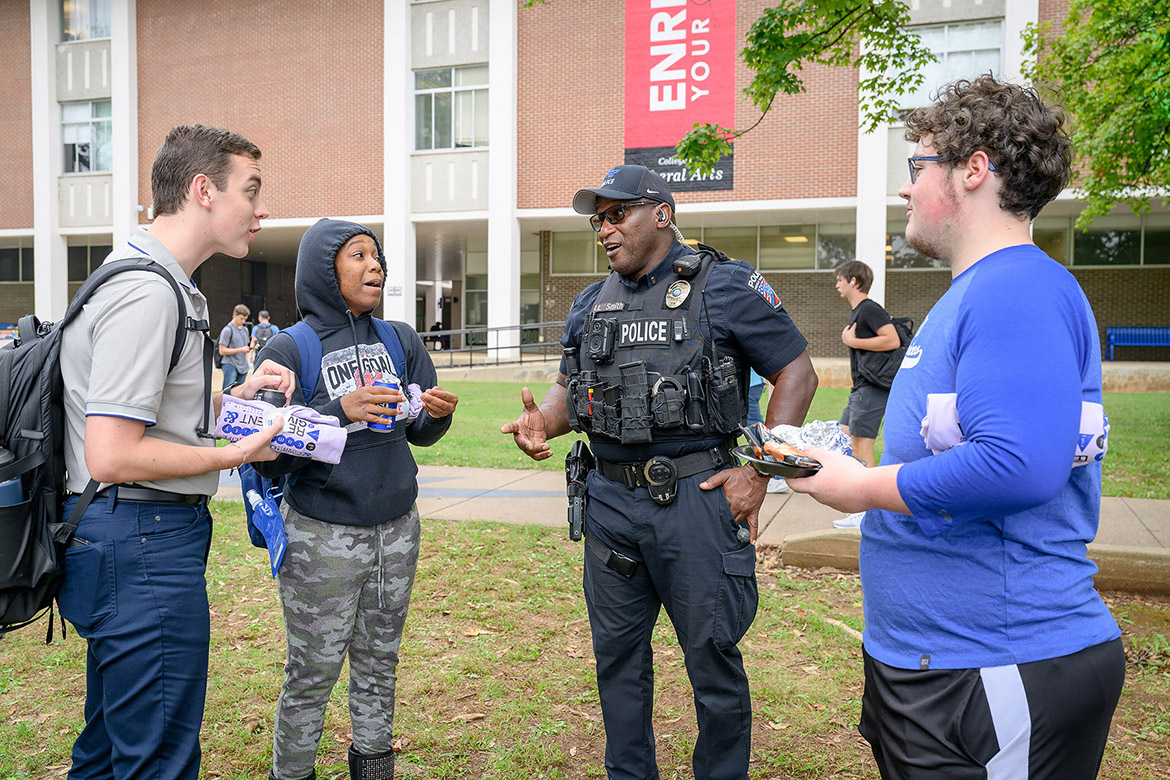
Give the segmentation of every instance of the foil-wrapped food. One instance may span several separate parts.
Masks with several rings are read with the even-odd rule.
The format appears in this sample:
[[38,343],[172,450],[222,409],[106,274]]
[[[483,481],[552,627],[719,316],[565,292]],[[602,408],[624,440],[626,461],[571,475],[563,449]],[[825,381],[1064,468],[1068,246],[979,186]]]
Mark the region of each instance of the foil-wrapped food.
[[735,449],[737,456],[753,465],[759,472],[773,476],[808,476],[820,468],[820,464],[794,444],[758,423],[750,426],[740,426],[749,444]]

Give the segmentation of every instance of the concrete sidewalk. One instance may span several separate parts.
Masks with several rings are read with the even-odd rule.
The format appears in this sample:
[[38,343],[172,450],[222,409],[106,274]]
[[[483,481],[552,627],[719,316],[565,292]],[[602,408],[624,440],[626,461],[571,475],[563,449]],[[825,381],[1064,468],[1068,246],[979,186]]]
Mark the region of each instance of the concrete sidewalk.
[[[500,522],[567,528],[563,473],[557,472],[420,465],[418,509],[424,518]],[[1101,569],[1096,581],[1098,588],[1170,595],[1170,501],[1162,500],[1107,497],[1102,499],[1099,532],[1088,553]],[[842,515],[802,494],[768,494],[760,512],[759,548],[780,549],[783,564],[806,567],[828,566],[856,570],[860,531],[834,529],[831,522]],[[240,500],[239,480],[234,474],[222,473],[218,498]]]

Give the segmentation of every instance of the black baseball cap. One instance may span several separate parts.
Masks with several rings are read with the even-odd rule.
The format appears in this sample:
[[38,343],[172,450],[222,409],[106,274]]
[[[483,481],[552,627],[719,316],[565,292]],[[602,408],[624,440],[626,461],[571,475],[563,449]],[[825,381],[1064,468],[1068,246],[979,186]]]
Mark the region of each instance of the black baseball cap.
[[573,208],[578,214],[595,215],[597,199],[602,198],[621,201],[628,200],[645,199],[667,204],[675,209],[675,202],[664,179],[657,173],[641,165],[619,165],[608,171],[598,189],[580,189],[573,198]]

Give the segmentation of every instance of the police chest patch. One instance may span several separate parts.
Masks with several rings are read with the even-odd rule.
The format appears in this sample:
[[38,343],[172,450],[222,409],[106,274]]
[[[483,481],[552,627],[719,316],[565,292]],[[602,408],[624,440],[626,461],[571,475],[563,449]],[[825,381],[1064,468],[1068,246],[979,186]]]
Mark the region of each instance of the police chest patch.
[[670,344],[671,320],[665,319],[640,319],[620,323],[618,333],[617,347],[624,347],[656,345],[666,345]]
[[782,305],[779,297],[762,274],[757,271],[752,273],[747,282],[747,287],[755,292],[769,304],[774,309],[779,309]]

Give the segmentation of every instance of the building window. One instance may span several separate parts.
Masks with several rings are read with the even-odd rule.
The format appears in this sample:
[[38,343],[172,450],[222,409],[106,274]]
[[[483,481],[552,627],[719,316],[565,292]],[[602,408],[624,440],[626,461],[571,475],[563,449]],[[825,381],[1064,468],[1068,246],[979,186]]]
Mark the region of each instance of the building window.
[[1134,265],[1140,264],[1141,236],[1141,219],[1135,216],[1111,216],[1099,217],[1092,222],[1087,231],[1074,231],[1072,261],[1074,266],[1101,266]]
[[62,41],[66,42],[110,37],[110,0],[61,0]]
[[902,105],[907,108],[929,105],[939,89],[952,81],[962,78],[971,79],[988,72],[998,74],[1002,68],[1001,55],[1003,43],[1002,19],[988,21],[968,22],[910,28],[920,35],[924,46],[934,54],[937,60],[923,68],[924,81],[917,90],[901,97]]
[[[753,267],[757,265],[758,251],[758,227],[723,227],[703,228],[699,233],[698,241],[721,251],[731,259],[744,261]],[[683,231],[693,240],[695,231]]]
[[852,223],[827,223],[818,225],[817,236],[817,246],[816,269],[832,269],[844,262],[856,259],[856,225]]
[[606,273],[608,266],[608,259],[601,247],[596,234],[592,231],[572,231],[570,232],[555,232],[551,234],[550,257],[550,272],[555,275],[593,275]]
[[1152,215],[1148,214],[1143,217],[1143,265],[1170,265],[1170,214],[1164,214]]
[[34,254],[32,246],[22,246],[17,242],[10,244],[0,244],[0,282],[34,282]]
[[106,100],[62,103],[62,135],[64,147],[64,173],[102,172],[111,170],[112,147],[111,142],[111,100]]
[[67,250],[68,282],[83,282],[95,269],[100,266],[113,249],[111,245],[83,246],[69,246]]
[[422,70],[415,72],[415,92],[416,150],[485,147],[488,142],[488,69],[486,65]]
[[1032,240],[1043,251],[1056,261],[1064,265],[1068,265],[1072,243],[1071,234],[1071,222],[1068,218],[1060,217],[1037,217],[1032,223]]
[[[700,242],[717,249],[732,259],[743,261],[763,271],[805,271],[830,268],[855,256],[856,230],[852,223],[826,223],[728,227],[682,228],[688,244],[694,248]],[[550,272],[555,275],[586,275],[605,274],[608,269],[608,260],[594,232],[577,232],[552,232],[551,237]]]
[[1170,214],[1160,213],[1147,215],[1123,214],[1099,217],[1093,221],[1087,231],[1076,230],[1073,217],[1039,217],[1033,222],[1032,237],[1037,246],[1055,260],[1063,264],[1081,267],[1095,266],[1100,267],[1169,265],[1170,261]]
[[760,226],[759,233],[758,268],[765,271],[778,270],[809,270],[815,267],[815,260],[817,249],[817,225],[781,225],[779,226]]
[[[1098,217],[1085,232],[1074,228],[1075,217],[1053,216],[1037,216],[1032,225],[1032,241],[1043,251],[1062,265],[1107,267],[1170,264],[1170,214],[1148,214],[1141,217],[1131,214]],[[942,268],[946,263],[924,257],[907,245],[904,235],[906,221],[889,221],[887,241],[887,267],[892,268]]]

